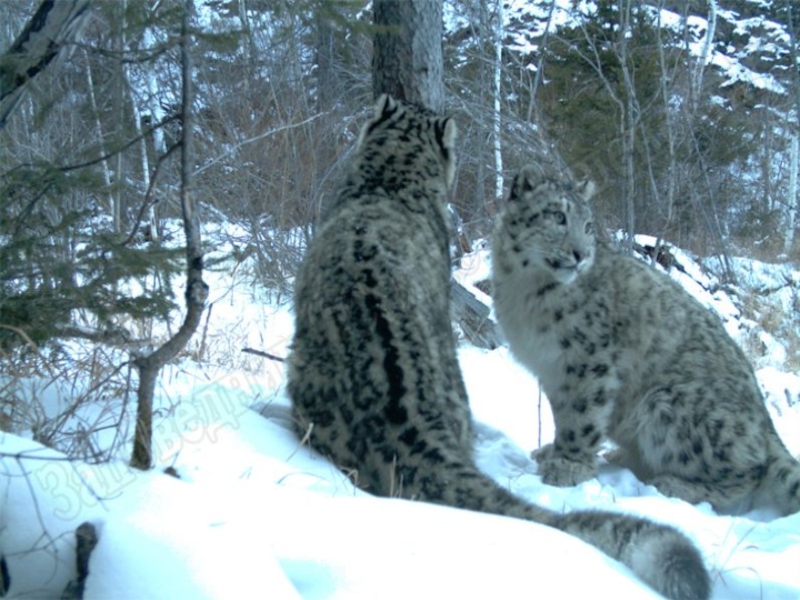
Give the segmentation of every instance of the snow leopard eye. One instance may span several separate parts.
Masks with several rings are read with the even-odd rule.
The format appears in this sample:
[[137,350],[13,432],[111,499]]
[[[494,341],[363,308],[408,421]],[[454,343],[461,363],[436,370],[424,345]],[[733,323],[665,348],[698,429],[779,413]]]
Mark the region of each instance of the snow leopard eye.
[[560,211],[554,211],[552,214],[552,218],[557,225],[562,225],[566,224],[567,218],[564,212]]
[[585,224],[585,233],[590,235],[595,233],[594,232],[594,226],[593,222],[590,221]]

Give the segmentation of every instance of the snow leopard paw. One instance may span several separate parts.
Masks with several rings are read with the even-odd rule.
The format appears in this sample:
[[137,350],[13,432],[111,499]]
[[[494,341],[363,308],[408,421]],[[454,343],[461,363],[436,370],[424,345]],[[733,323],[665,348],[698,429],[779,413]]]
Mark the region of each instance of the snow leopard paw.
[[590,463],[571,460],[567,458],[551,456],[545,459],[539,459],[537,455],[537,461],[539,466],[538,471],[542,477],[542,481],[546,484],[561,487],[574,486],[597,476],[597,469],[595,465]]
[[532,451],[530,457],[540,463],[547,460],[551,459],[554,455],[554,445],[550,443]]

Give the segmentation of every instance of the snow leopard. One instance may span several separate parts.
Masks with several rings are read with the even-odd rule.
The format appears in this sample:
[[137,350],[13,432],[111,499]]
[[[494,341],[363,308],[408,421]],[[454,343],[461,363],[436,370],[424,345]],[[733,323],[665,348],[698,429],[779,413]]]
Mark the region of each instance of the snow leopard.
[[446,204],[455,169],[456,121],[383,94],[360,135],[355,158],[342,187],[311,242],[296,277],[294,295],[295,331],[288,360],[288,389],[298,434],[355,480],[358,486],[376,495],[417,500],[526,519],[559,529],[583,540],[630,567],[645,582],[670,599],[708,598],[711,584],[701,556],[686,536],[672,528],[643,519],[607,512],[592,511],[558,514],[521,500],[478,470],[472,455],[473,426],[450,317],[450,262]]
[[544,483],[571,487],[598,475],[597,453],[603,440],[611,440],[618,448],[610,457],[664,493],[694,503],[709,501],[717,511],[740,513],[752,506],[753,501],[766,502],[786,515],[800,510],[800,463],[787,451],[771,420],[752,367],[741,348],[726,332],[721,319],[664,273],[631,256],[619,252],[595,230],[590,202],[593,192],[592,183],[549,178],[536,166],[527,166],[517,174],[491,236],[494,311],[513,355],[536,376],[553,410],[556,440],[533,453]]

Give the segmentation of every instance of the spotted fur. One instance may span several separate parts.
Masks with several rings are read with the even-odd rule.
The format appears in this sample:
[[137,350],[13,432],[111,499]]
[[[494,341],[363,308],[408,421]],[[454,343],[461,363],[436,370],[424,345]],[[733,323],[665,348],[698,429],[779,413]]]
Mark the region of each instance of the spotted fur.
[[666,275],[633,258],[620,254],[594,235],[590,205],[591,188],[547,179],[534,167],[528,167],[514,179],[507,205],[493,232],[493,290],[496,314],[514,355],[537,377],[552,406],[556,427],[555,441],[534,453],[545,483],[569,487],[596,476],[598,446],[605,437],[620,445],[615,458],[664,493],[695,503],[709,500],[718,510],[738,512],[749,507],[751,499],[767,497],[783,514],[800,511],[800,466],[781,442],[769,416],[753,370],[739,346],[727,335],[720,320]]
[[347,472],[352,472],[359,486],[381,496],[395,496],[521,518],[555,527],[581,538],[632,568],[642,579],[664,595],[675,599],[707,598],[709,579],[696,548],[678,531],[646,520],[611,513],[589,512],[560,515],[521,500],[479,471],[473,462],[471,419],[449,316],[449,267],[446,194],[454,173],[455,122],[385,96],[378,101],[374,117],[365,125],[359,144],[358,155],[343,188],[311,244],[295,282],[296,331],[289,361],[288,391],[292,398],[299,434],[310,432],[311,445]]

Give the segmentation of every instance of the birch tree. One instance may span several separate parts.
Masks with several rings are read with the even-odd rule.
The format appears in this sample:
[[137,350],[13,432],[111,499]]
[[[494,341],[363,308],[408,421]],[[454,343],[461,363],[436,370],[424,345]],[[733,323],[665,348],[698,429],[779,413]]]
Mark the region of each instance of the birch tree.
[[32,79],[47,68],[56,58],[69,51],[69,44],[77,38],[89,12],[90,5],[89,0],[43,0],[35,13],[11,46],[0,58],[0,129],[4,126],[8,118],[23,96]]
[[494,61],[493,68],[493,106],[492,115],[495,177],[494,198],[497,202],[503,199],[503,166],[502,143],[502,123],[501,110],[502,106],[503,52],[504,28],[503,0],[496,0],[495,15],[495,24],[493,30]]
[[790,163],[790,172],[787,202],[788,206],[784,248],[786,252],[791,250],[795,241],[795,230],[797,225],[798,197],[798,170],[800,170],[800,56],[798,34],[799,24],[797,15],[792,2],[787,2],[785,8],[786,17],[789,33],[791,67],[790,72],[790,91],[793,107],[793,119],[787,119],[790,129],[791,144]]

